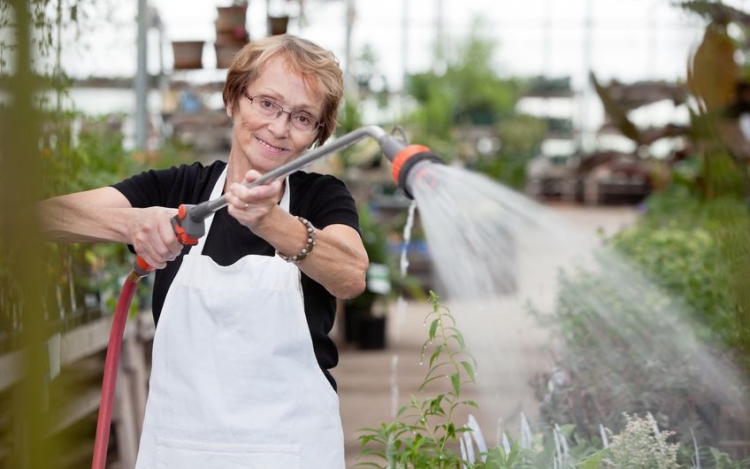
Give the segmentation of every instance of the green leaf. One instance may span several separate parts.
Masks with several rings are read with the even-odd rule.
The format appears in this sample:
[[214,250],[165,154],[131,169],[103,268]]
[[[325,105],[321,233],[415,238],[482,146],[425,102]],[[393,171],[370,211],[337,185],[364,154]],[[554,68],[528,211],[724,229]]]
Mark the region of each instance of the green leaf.
[[440,318],[438,318],[433,320],[430,326],[429,333],[429,338],[430,340],[434,340],[436,336],[436,332],[438,327],[440,323]]
[[435,415],[444,415],[444,411],[442,408],[442,403],[445,397],[443,394],[439,394],[436,398],[430,400],[429,410],[430,414]]
[[473,382],[476,380],[473,366],[468,362],[466,361],[461,361],[460,363],[461,365],[465,370],[471,381]]
[[439,344],[435,347],[435,349],[431,357],[429,363],[429,365],[431,368],[434,363],[439,357],[443,348],[443,345]]
[[458,372],[451,374],[451,381],[454,393],[457,397],[460,393],[461,383],[460,378],[460,374]]
[[446,426],[446,436],[451,439],[455,440],[457,434],[455,425],[451,422]]
[[580,469],[598,469],[600,466],[602,461],[606,455],[606,451],[600,451],[590,456],[584,460],[579,464]]
[[455,334],[451,335],[451,338],[455,339],[459,346],[460,351],[465,349],[465,342],[463,336],[460,332],[456,332]]
[[430,383],[434,381],[444,377],[444,375],[436,375],[438,376],[433,376],[424,380],[421,384],[418,389],[420,392],[423,391],[426,386]]

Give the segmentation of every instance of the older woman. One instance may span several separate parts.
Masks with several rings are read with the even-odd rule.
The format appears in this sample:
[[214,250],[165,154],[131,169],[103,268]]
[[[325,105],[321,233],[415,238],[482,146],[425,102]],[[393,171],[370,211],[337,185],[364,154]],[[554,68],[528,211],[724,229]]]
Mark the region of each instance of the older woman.
[[[337,364],[337,350],[328,336],[334,322],[335,298],[352,298],[363,291],[368,260],[359,233],[356,205],[343,182],[331,176],[299,171],[282,180],[249,188],[245,184],[295,158],[313,145],[323,143],[335,129],[337,110],[343,95],[342,73],[334,56],[311,42],[287,34],[251,42],[240,51],[229,69],[223,92],[226,111],[234,123],[229,161],[148,171],[108,187],[54,198],[42,203],[46,231],[51,239],[68,242],[107,241],[129,243],[142,258],[156,268],[152,309],[157,323],[147,410],[137,465],[137,469],[308,468],[332,469],[344,467],[343,440],[335,384],[329,370]],[[229,204],[206,220],[206,233],[193,248],[177,242],[170,222],[180,204],[195,204],[224,195]]]

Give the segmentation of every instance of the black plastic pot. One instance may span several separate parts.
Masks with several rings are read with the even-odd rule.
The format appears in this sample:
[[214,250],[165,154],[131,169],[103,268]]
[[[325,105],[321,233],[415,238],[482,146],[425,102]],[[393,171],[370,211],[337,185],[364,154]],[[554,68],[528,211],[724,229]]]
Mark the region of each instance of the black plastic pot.
[[386,348],[386,331],[387,321],[385,316],[381,317],[364,316],[359,319],[359,340],[358,342],[361,349],[368,350],[381,350]]

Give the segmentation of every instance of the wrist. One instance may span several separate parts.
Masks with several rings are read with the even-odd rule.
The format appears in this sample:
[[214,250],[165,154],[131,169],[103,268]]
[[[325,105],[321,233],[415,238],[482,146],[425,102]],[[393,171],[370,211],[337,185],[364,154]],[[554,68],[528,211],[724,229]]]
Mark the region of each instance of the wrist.
[[316,232],[314,227],[311,222],[304,218],[299,216],[295,216],[295,219],[299,221],[305,228],[305,246],[296,254],[290,256],[283,254],[276,249],[276,255],[287,262],[297,263],[305,259],[313,250],[315,243]]

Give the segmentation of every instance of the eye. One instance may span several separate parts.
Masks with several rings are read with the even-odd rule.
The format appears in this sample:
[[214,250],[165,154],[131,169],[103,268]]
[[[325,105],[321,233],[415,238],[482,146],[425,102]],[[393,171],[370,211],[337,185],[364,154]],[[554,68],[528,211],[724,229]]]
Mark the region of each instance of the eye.
[[278,105],[269,99],[265,98],[260,98],[259,103],[262,109],[267,110],[274,110],[278,109]]
[[311,127],[314,123],[314,119],[310,116],[306,114],[302,113],[298,113],[293,116],[294,120],[296,121],[298,125],[305,127]]

